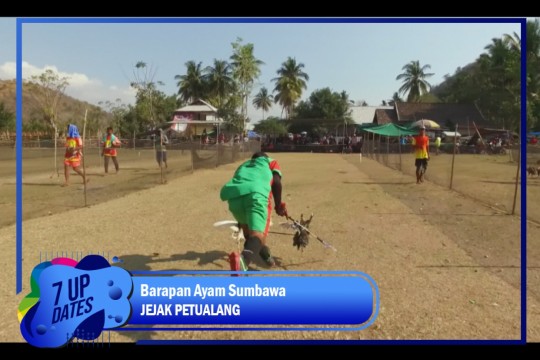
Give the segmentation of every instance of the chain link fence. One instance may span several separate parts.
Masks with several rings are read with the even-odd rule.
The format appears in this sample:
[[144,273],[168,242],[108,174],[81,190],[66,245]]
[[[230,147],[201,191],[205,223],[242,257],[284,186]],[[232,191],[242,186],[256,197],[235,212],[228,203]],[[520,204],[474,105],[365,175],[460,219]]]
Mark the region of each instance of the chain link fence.
[[[540,147],[537,143],[536,145],[527,145],[527,162],[526,160],[527,167],[522,173],[527,176],[527,217],[540,223],[540,203],[536,200],[540,199]],[[536,173],[533,171],[536,170]]]
[[[105,174],[104,158],[101,154],[102,144],[96,137],[85,140],[83,152],[84,168],[89,182],[84,188],[82,178],[69,168],[69,178],[70,186],[66,188],[59,186],[64,183],[64,151],[63,142],[59,140],[54,158],[54,141],[48,140],[23,141],[22,158],[23,217],[27,219],[75,208],[97,204],[118,197],[166,183],[182,176],[194,174],[201,169],[211,169],[249,159],[253,153],[261,150],[260,141],[218,144],[203,144],[192,142],[173,141],[166,147],[167,165],[162,167],[158,165],[156,153],[152,140],[143,139],[131,140],[122,138],[122,146],[118,149],[119,170],[116,174],[114,163],[109,161],[108,174]],[[16,150],[14,141],[0,142],[0,198],[5,199],[0,204],[0,226],[15,223],[15,192]]]
[[[515,145],[496,150],[492,149],[480,151],[475,147],[471,147],[457,143],[442,143],[438,149],[430,141],[430,158],[425,176],[426,180],[449,188],[507,214],[520,214],[521,196],[519,166],[519,145]],[[389,167],[411,176],[415,179],[415,157],[411,144],[401,144],[397,138],[369,135],[363,142],[362,152],[363,156],[374,160]],[[528,211],[528,217],[536,221],[540,221],[540,212]]]

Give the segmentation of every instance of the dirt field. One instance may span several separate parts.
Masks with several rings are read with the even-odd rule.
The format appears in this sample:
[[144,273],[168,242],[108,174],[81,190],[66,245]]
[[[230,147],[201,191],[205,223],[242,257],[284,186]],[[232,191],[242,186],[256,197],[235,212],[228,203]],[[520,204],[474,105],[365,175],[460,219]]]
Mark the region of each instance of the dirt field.
[[[504,214],[500,208],[489,206],[429,181],[417,186],[412,176],[388,168],[370,159],[359,160],[358,154],[273,154],[281,164],[284,175],[284,197],[292,216],[314,212],[312,229],[339,249],[337,253],[329,252],[314,240],[302,254],[292,247],[292,234],[276,225],[283,220],[275,215],[268,241],[283,270],[354,270],[366,272],[374,278],[380,288],[381,304],[379,317],[371,327],[363,331],[271,332],[111,332],[112,341],[133,341],[139,339],[520,339],[520,218]],[[72,187],[60,188],[62,177],[51,176],[51,159],[38,156],[25,158],[23,182],[24,291],[15,297],[15,232],[13,211],[15,178],[4,169],[15,166],[8,156],[0,157],[0,184],[1,214],[0,243],[5,271],[1,275],[1,298],[7,310],[0,317],[4,324],[0,334],[0,341],[23,341],[18,328],[15,308],[28,291],[30,271],[46,252],[103,252],[123,259],[122,267],[132,270],[228,270],[227,254],[236,247],[228,233],[211,227],[215,221],[230,219],[226,204],[219,201],[219,189],[232,174],[238,163],[190,173],[189,153],[171,155],[166,184],[161,185],[159,170],[151,152],[126,154],[120,158],[121,172],[117,175],[104,176],[100,163],[89,164],[88,208],[81,207],[84,201],[80,178],[74,177]],[[528,250],[528,340],[540,340],[540,266],[539,227],[530,221],[527,226]],[[508,183],[494,184],[472,180],[466,187],[475,193],[490,193],[489,186],[505,186],[504,191],[513,191],[512,176],[501,171]],[[428,175],[436,179],[437,162],[449,161],[447,156],[431,160]],[[466,157],[460,164],[466,166]]]

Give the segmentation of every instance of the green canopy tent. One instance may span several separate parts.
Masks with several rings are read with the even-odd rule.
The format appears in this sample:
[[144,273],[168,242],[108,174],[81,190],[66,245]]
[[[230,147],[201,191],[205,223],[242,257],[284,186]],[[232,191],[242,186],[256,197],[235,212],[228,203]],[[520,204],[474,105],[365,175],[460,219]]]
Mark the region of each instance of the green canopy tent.
[[414,135],[418,134],[418,130],[416,130],[397,125],[393,123],[386,124],[377,126],[367,127],[362,130],[374,133],[382,136],[393,137],[397,137],[405,135]]
[[[414,130],[397,125],[393,123],[389,123],[383,125],[366,127],[361,130],[363,130],[375,134],[379,134],[379,150],[380,148],[380,142],[381,136],[387,136],[387,156],[389,152],[389,137],[399,137],[405,135],[414,135],[418,134],[418,130]],[[400,171],[402,166],[401,153],[401,141],[398,140]],[[374,141],[374,134],[373,139]]]

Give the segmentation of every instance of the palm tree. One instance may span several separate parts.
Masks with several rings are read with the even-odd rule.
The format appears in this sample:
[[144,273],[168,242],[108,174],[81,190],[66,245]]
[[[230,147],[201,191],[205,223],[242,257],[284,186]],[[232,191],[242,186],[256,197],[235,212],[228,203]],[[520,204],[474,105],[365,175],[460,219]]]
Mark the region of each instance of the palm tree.
[[521,40],[519,35],[515,32],[514,31],[512,35],[508,34],[504,34],[503,37],[503,42],[512,50],[517,52],[521,52]]
[[294,104],[301,98],[302,91],[308,87],[306,83],[309,79],[309,75],[301,70],[305,67],[303,63],[297,63],[294,58],[289,57],[286,61],[282,63],[281,68],[277,70],[278,77],[271,80],[277,82],[274,91],[276,93],[274,100],[280,104],[287,113],[287,118],[291,118],[290,117],[294,108]]
[[491,43],[484,47],[488,52],[490,59],[491,64],[497,67],[501,67],[507,62],[508,56],[510,49],[507,42],[502,38],[493,38]]
[[[537,18],[533,21],[528,21],[526,27],[526,34],[527,44],[526,42],[527,60],[528,62],[535,59],[537,60],[540,56],[540,22]],[[521,40],[519,35],[514,31],[513,35],[505,34],[503,37],[504,41],[509,45],[510,49],[515,50],[520,53],[521,49]]]
[[177,85],[179,89],[178,93],[183,101],[189,103],[200,98],[204,97],[206,88],[202,73],[202,62],[196,63],[192,60],[185,63],[187,70],[185,75],[176,75],[174,80],[178,80]]
[[425,79],[434,75],[433,73],[426,73],[424,72],[432,67],[429,65],[425,65],[421,67],[419,61],[411,61],[402,68],[405,72],[397,76],[395,80],[399,80],[403,79],[403,84],[399,90],[400,95],[408,92],[407,101],[412,102],[418,101],[420,96],[428,92],[431,86]]
[[245,45],[241,44],[242,39],[238,38],[236,42],[232,44],[233,50],[233,54],[230,58],[233,69],[233,76],[239,82],[242,99],[242,116],[245,122],[247,118],[247,107],[248,99],[252,89],[254,81],[260,76],[260,66],[265,63],[260,60],[255,58],[254,53],[254,46],[251,42]]
[[[526,54],[527,72],[526,76],[527,82],[527,125],[532,128],[539,120],[539,112],[532,109],[540,109],[540,101],[539,97],[540,89],[540,21],[536,19],[533,21],[528,21],[526,25]],[[512,50],[519,56],[522,50],[520,37],[514,31],[513,36],[505,34],[504,39],[511,50]]]
[[267,88],[263,87],[262,87],[255,97],[254,96],[253,105],[258,109],[262,109],[262,119],[264,122],[264,112],[269,110],[273,103],[273,95],[269,94]]
[[219,110],[223,105],[226,99],[235,89],[235,83],[232,74],[232,67],[226,61],[214,59],[214,66],[209,66],[204,69],[203,81],[208,85],[208,94],[216,99],[216,106]]

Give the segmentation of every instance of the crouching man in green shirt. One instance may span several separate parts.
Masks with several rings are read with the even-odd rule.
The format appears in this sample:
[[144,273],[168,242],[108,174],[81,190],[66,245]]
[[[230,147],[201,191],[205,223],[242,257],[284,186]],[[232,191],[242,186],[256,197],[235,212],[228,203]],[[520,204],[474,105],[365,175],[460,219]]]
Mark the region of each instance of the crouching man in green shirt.
[[286,204],[281,200],[282,189],[281,178],[281,170],[278,163],[263,152],[256,152],[250,159],[239,166],[232,179],[223,186],[220,193],[221,201],[228,201],[229,209],[238,222],[246,240],[241,254],[234,252],[229,255],[231,271],[247,271],[255,255],[259,254],[270,267],[274,266],[275,262],[271,255],[268,247],[265,243],[269,228],[272,205],[272,197],[275,204],[276,213],[281,216],[287,216]]

